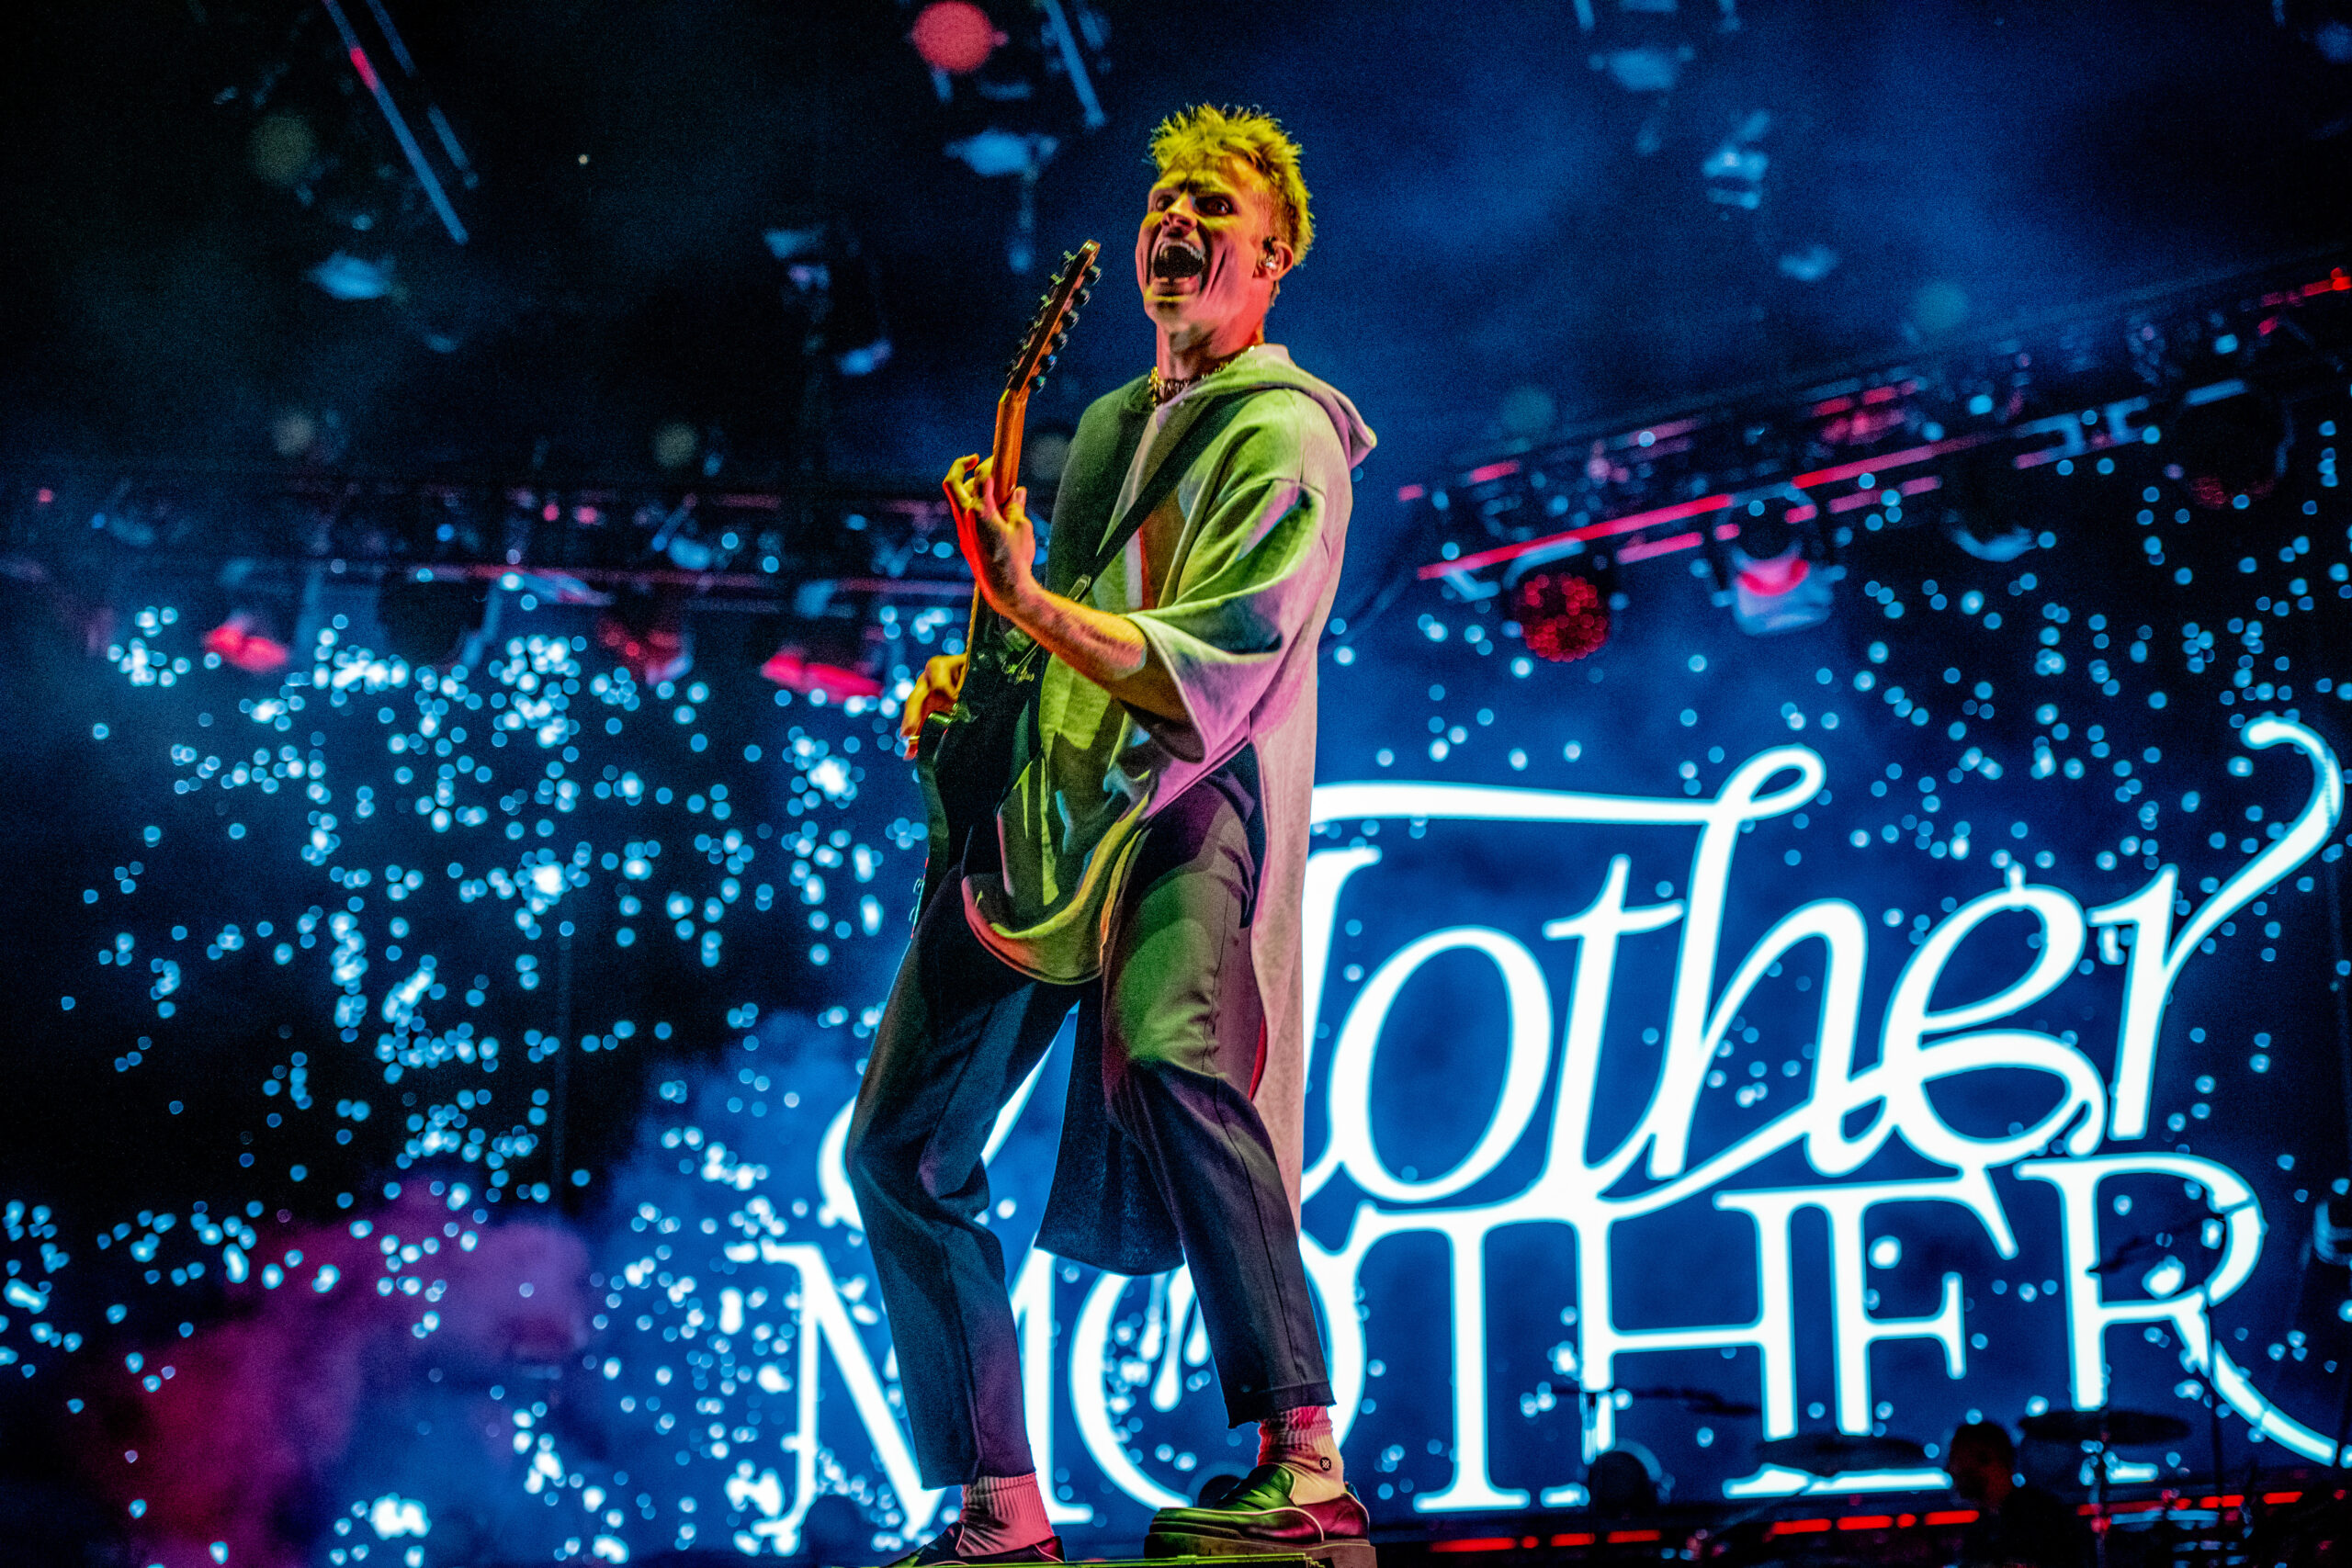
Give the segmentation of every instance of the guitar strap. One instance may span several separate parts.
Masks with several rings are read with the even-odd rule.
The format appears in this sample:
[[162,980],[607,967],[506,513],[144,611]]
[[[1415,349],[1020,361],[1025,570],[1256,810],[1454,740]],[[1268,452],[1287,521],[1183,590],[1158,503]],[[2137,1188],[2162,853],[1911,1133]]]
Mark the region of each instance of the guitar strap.
[[[1097,547],[1091,566],[1057,592],[1082,603],[1097,580],[1205,449],[1229,425],[1257,389],[1222,395],[1199,412],[1174,446],[1159,461],[1128,506],[1121,512]],[[1042,670],[1038,646],[1012,627],[1004,630],[1012,644],[1006,668],[1016,682],[1031,682]],[[1137,420],[1131,440],[1121,440],[1123,461],[1117,471],[1123,474],[1148,422]],[[1073,515],[1067,523],[1077,524],[1081,518]]]
[[[1199,411],[1172,447],[1158,462],[1128,506],[1120,513],[1096,547],[1091,566],[1058,592],[1082,603],[1095,581],[1208,446],[1229,425],[1257,389],[1222,395]],[[1043,748],[1037,697],[1045,665],[1041,647],[1012,627],[1003,633],[1012,642],[1003,666],[1008,682],[1022,691],[1019,718],[1004,776],[1007,785]],[[1132,441],[1124,428],[1120,445],[1125,460],[1115,471],[1123,475],[1148,423],[1148,414],[1135,422]],[[1067,523],[1077,524],[1081,518],[1072,515]]]
[[1105,535],[1096,551],[1092,565],[1066,591],[1065,596],[1082,602],[1095,581],[1206,448],[1227,427],[1252,394],[1249,390],[1222,395],[1196,414],[1173,448],[1159,461],[1132,501]]
[[[1166,453],[1096,547],[1091,566],[1058,592],[1081,603],[1096,581],[1207,447],[1231,423],[1253,392],[1240,391],[1221,396],[1199,411],[1170,450]],[[1008,784],[1041,748],[1036,696],[1046,665],[1042,647],[1017,629],[994,619],[995,666],[1018,703],[1016,728],[1008,739],[1004,781]],[[1123,428],[1121,443],[1127,464],[1132,464],[1134,447]],[[1139,442],[1148,419],[1136,420],[1133,440]],[[1064,522],[1068,526],[1080,524],[1086,506]]]

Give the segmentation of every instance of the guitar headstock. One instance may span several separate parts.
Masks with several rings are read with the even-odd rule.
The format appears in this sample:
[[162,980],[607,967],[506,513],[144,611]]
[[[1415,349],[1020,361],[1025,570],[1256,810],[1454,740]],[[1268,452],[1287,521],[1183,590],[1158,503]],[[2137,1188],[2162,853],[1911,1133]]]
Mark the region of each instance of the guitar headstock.
[[1043,384],[1099,273],[1100,243],[1089,240],[1066,256],[1044,296],[1009,372],[1004,391],[1010,397],[1022,398]]

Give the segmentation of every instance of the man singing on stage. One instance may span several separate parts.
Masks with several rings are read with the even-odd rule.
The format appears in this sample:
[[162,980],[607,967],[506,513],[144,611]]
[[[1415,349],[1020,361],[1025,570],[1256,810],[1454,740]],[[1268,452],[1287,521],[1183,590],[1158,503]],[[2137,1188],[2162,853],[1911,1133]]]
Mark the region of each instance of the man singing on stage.
[[[1002,1249],[979,1221],[990,1201],[982,1152],[995,1118],[1077,1006],[1078,1043],[1056,1177],[1037,1246],[1128,1276],[1190,1265],[1231,1424],[1260,1425],[1259,1466],[1214,1507],[1161,1510],[1147,1542],[1149,1554],[1309,1552],[1349,1568],[1371,1568],[1365,1510],[1346,1485],[1328,1410],[1332,1395],[1299,1249],[1297,1214],[1303,1083],[1300,908],[1314,768],[1317,644],[1340,576],[1353,469],[1374,442],[1351,402],[1263,340],[1263,318],[1312,238],[1296,145],[1269,116],[1199,106],[1166,120],[1150,143],[1158,171],[1136,243],[1136,281],[1158,337],[1154,367],[1086,412],[1063,471],[1042,580],[1021,491],[998,511],[981,462],[959,459],[945,484],[988,604],[1052,656],[993,835],[975,833],[954,878],[924,908],[882,1021],[851,1127],[847,1163],[890,1321],[915,1451],[926,1483],[964,1485],[961,1519],[907,1562],[1060,1562],[1031,1456]],[[907,703],[906,733],[953,700],[965,671],[960,658],[933,660]],[[1142,525],[1079,597],[1064,596],[1131,506]]]

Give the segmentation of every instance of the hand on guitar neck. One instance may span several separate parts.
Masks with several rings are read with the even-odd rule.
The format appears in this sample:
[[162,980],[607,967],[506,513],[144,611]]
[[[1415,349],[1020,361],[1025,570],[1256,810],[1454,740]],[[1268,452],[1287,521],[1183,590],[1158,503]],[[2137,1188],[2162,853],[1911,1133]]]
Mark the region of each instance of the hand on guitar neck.
[[1037,592],[1033,570],[1036,552],[1035,529],[1025,512],[1026,489],[1016,485],[1005,495],[994,479],[1000,465],[994,455],[987,458],[967,456],[952,465],[944,481],[957,531],[959,547],[989,606],[1008,620],[1020,625],[1024,602]]
[[1128,702],[1171,718],[1183,716],[1182,703],[1164,679],[1134,680],[1147,673],[1148,646],[1133,621],[1046,590],[1035,577],[1035,536],[1024,510],[1025,491],[1016,487],[1000,502],[994,478],[996,459],[967,457],[951,467],[944,482],[962,549],[989,607],[1081,676]]
[[[959,549],[974,571],[981,599],[1010,621],[1014,618],[1007,608],[1024,584],[1034,586],[1035,534],[1025,513],[1025,491],[1016,488],[1001,508],[994,503],[994,456],[985,459],[970,455],[954,462],[942,483],[956,526]],[[934,714],[947,713],[957,702],[968,666],[968,652],[930,658],[905,701],[899,726],[904,757],[917,757],[924,722]],[[976,612],[973,626],[976,634],[979,622]]]
[[[1023,582],[1034,582],[1035,534],[1025,513],[1025,491],[1016,488],[1001,508],[994,504],[993,455],[986,460],[970,455],[955,462],[942,482],[957,530],[959,549],[974,570],[981,599],[1011,620],[1006,605]],[[968,652],[928,659],[903,705],[899,727],[904,757],[917,757],[924,722],[934,714],[947,713],[957,702],[969,663]]]

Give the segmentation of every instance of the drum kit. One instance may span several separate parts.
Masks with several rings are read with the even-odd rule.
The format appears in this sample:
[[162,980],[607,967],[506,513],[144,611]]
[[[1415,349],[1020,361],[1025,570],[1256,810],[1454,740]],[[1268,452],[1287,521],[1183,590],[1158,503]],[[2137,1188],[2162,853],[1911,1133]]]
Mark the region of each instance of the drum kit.
[[[2172,1415],[2118,1408],[2085,1410],[2052,1410],[2025,1417],[2018,1425],[2026,1438],[2085,1450],[2091,1459],[2092,1495],[2088,1520],[2098,1568],[2109,1568],[2113,1512],[2107,1491],[2113,1450],[2180,1442],[2191,1433],[2190,1424]],[[1758,1452],[1765,1461],[1815,1476],[1816,1484],[1842,1473],[1870,1470],[1924,1469],[1931,1464],[1923,1445],[1901,1438],[1809,1432],[1761,1444]]]
[[1901,1438],[1815,1431],[1767,1441],[1759,1446],[1758,1455],[1766,1463],[1803,1472],[1815,1478],[1814,1485],[1845,1472],[1893,1470],[1926,1470],[1933,1467],[1922,1445]]
[[[2082,1452],[2089,1460],[2090,1495],[2085,1512],[2098,1568],[2116,1562],[2150,1565],[2191,1560],[2189,1552],[2215,1552],[2198,1561],[2252,1561],[2242,1554],[2260,1546],[2263,1562],[2334,1563],[2327,1548],[2301,1539],[2314,1528],[2330,1536],[2340,1532],[2341,1521],[2318,1493],[2314,1517],[2306,1520],[2285,1512],[2266,1529],[2239,1509],[2240,1500],[2219,1483],[2199,1512],[2195,1495],[2116,1504],[2108,1494],[2117,1451],[2181,1443],[2193,1430],[2188,1420],[2160,1413],[2111,1407],[2087,1410],[2052,1410],[2026,1416],[2018,1426],[2027,1439]],[[1810,1432],[1765,1441],[1756,1450],[1761,1462],[1809,1477],[1799,1490],[1714,1527],[1692,1542],[1702,1558],[1726,1551],[1738,1529],[1796,1497],[1835,1491],[1838,1476],[1938,1468],[1923,1444],[1895,1436]],[[1734,1417],[1759,1414],[1757,1406],[1729,1401],[1709,1390],[1656,1388],[1588,1393],[1586,1398],[1673,1403],[1697,1415]],[[2277,1540],[2252,1539],[2275,1533]],[[2128,1527],[2117,1537],[2119,1519]]]

